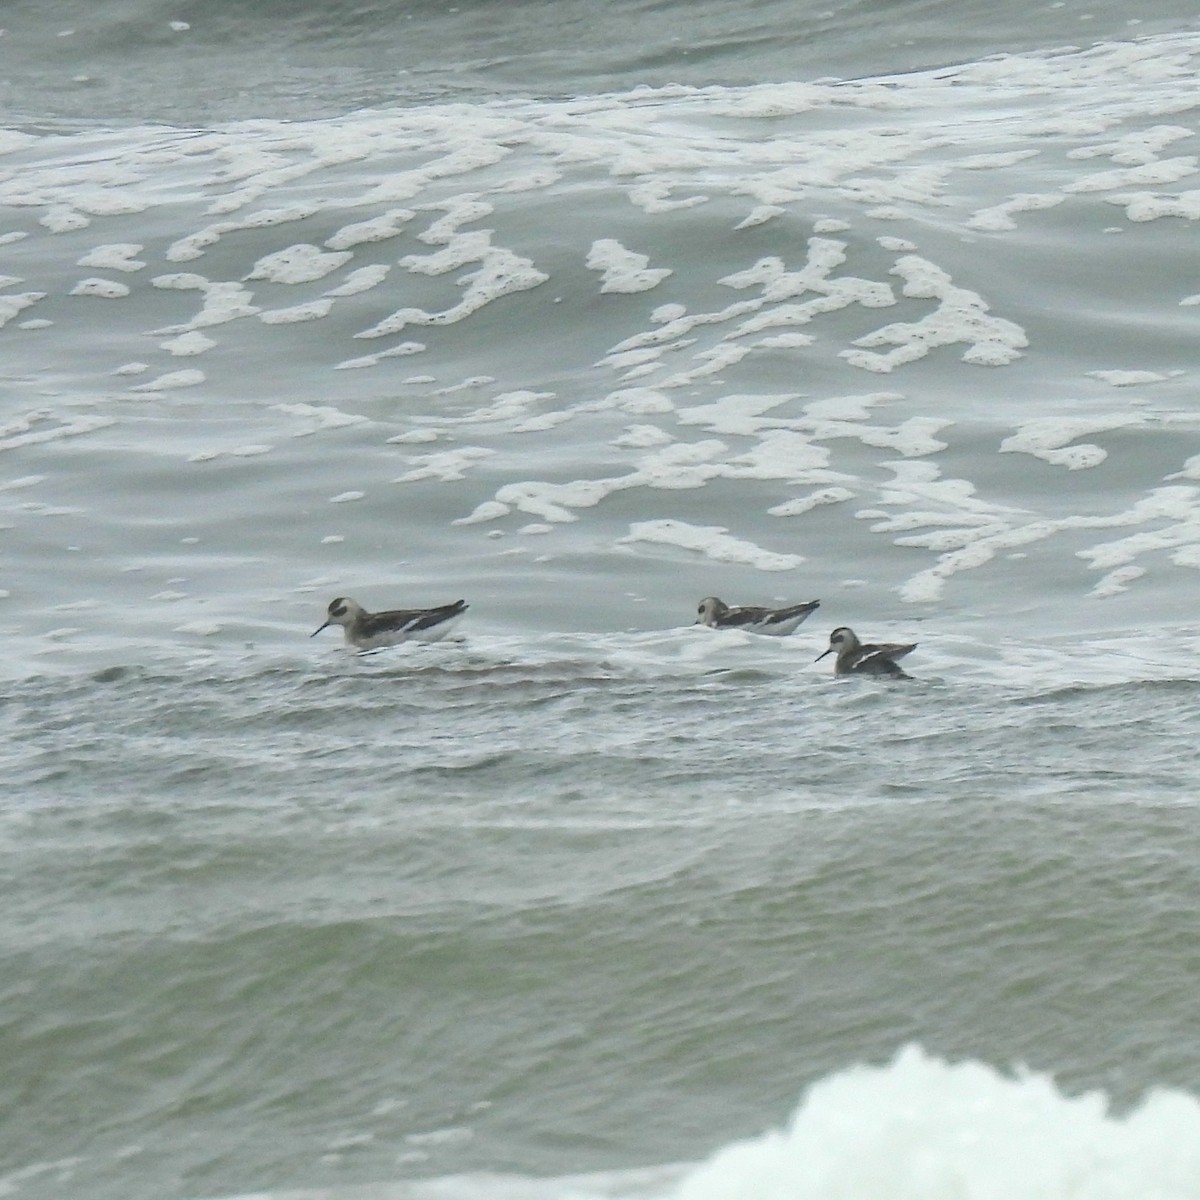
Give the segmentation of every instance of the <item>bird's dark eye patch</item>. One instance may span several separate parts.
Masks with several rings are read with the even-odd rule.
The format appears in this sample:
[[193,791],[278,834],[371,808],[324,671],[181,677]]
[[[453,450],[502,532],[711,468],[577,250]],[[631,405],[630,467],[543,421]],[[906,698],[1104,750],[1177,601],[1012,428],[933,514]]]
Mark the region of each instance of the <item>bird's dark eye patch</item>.
[[348,610],[344,603],[336,600],[330,607],[329,611],[331,616],[338,617],[345,615]]

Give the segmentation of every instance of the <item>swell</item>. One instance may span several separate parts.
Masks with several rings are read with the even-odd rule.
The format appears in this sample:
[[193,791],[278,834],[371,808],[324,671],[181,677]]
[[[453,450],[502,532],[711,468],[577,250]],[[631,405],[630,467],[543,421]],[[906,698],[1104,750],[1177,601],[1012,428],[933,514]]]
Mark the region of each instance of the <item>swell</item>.
[[[6,954],[3,1094],[16,1115],[4,1134],[10,1162],[33,1126],[39,1142],[85,1158],[78,1177],[90,1196],[114,1196],[135,1177],[147,1196],[175,1173],[190,1194],[228,1194],[250,1179],[328,1184],[506,1166],[527,1173],[560,1173],[621,1162],[694,1160],[732,1130],[763,1128],[789,1109],[799,1088],[854,1061],[882,1061],[913,1037],[941,1053],[1053,1070],[1068,1091],[1104,1085],[1120,1103],[1156,1083],[1189,1086],[1196,1067],[1190,1042],[1161,1038],[1160,1023],[1188,1022],[1194,993],[1186,950],[1194,832],[1191,812],[1065,806],[997,797],[857,811],[727,811],[688,822],[576,828],[568,818],[534,828],[424,822],[408,828],[340,819],[318,840],[297,829],[264,839],[202,841],[176,830],[123,869],[97,873],[72,909]],[[135,1138],[142,1154],[134,1163],[115,1154]],[[423,1151],[397,1164],[399,1150]]]
[[[35,121],[51,117],[96,122],[171,120],[186,124],[213,120],[322,118],[360,108],[512,94],[568,96],[674,84],[736,86],[819,77],[853,78],[910,71],[1078,42],[1080,30],[1069,12],[1016,13],[997,5],[913,2],[899,6],[865,2],[835,10],[819,3],[764,0],[751,4],[622,1],[598,7],[583,0],[507,2],[472,0],[450,7],[427,0],[402,6],[348,1],[244,4],[219,0],[171,19],[153,0],[129,0],[113,5],[59,4],[53,10],[22,0],[5,6],[6,37],[13,56],[2,90],[9,110]],[[1087,12],[1087,41],[1128,38],[1132,29],[1125,6],[1116,0],[1101,0]],[[1139,21],[1135,32],[1148,36],[1186,28],[1192,12],[1178,0],[1170,0]]]

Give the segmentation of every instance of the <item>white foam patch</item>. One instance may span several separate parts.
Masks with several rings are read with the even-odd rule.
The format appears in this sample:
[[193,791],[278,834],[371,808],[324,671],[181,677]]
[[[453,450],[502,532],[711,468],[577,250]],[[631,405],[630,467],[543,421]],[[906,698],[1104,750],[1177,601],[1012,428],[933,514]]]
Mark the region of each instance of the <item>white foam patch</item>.
[[139,243],[114,243],[95,247],[76,262],[78,266],[103,270],[115,270],[123,272],[136,272],[145,268],[147,263],[135,257],[144,247]]
[[[896,539],[897,544],[919,546],[942,552],[937,564],[913,576],[899,590],[902,600],[926,604],[939,599],[946,580],[959,572],[982,566],[996,556],[1065,531],[1111,529],[1160,523],[1159,527],[1075,552],[1094,569],[1117,572],[1101,594],[1113,594],[1113,583],[1120,591],[1141,574],[1122,570],[1141,556],[1200,543],[1200,489],[1182,485],[1154,489],[1127,508],[1110,514],[1025,519],[1025,514],[986,504],[973,496],[973,487],[962,480],[940,480],[930,477],[910,479],[893,495],[893,502],[905,503],[919,491],[930,497],[959,507],[958,513],[905,513],[886,519],[874,529],[882,531],[959,523],[959,529],[942,529]],[[893,464],[895,468],[935,470],[930,463]],[[867,511],[856,515],[868,519],[886,515]]]
[[642,457],[635,470],[628,475],[607,481],[615,491],[644,486],[660,489],[677,490],[699,487],[716,477],[737,473],[718,461],[727,449],[726,444],[715,438],[693,443],[675,442]]
[[69,295],[110,299],[116,299],[128,296],[131,291],[129,286],[121,282],[97,277],[80,280],[70,291]]
[[969,228],[989,232],[1001,232],[1016,229],[1017,224],[1014,218],[1016,214],[1049,209],[1062,203],[1066,198],[1062,193],[1022,193],[1013,196],[1000,204],[975,211],[966,223]]
[[130,391],[143,393],[148,392],[159,392],[182,389],[199,385],[207,380],[204,371],[196,369],[184,369],[161,375],[149,382],[132,387]]
[[269,325],[296,324],[325,318],[332,310],[334,302],[331,298],[320,298],[300,305],[277,309],[263,310],[257,314],[260,321]]
[[1085,373],[1090,377],[1109,384],[1114,387],[1142,386],[1155,383],[1167,381],[1172,375],[1153,371],[1143,370],[1093,370]]
[[727,466],[718,473],[725,477],[752,479],[780,479],[798,483],[822,482],[828,477],[829,449],[815,443],[805,434],[790,430],[775,430],[766,434],[756,446],[742,454],[731,457]]
[[461,282],[467,285],[460,302],[443,311],[431,313],[419,308],[401,308],[371,328],[353,335],[360,338],[374,338],[401,332],[409,324],[432,326],[453,324],[463,320],[488,304],[504,296],[534,288],[546,282],[550,276],[534,267],[530,260],[505,249],[493,249],[486,254],[477,270],[462,277]]
[[586,259],[586,264],[588,268],[602,273],[601,293],[632,294],[650,290],[673,273],[669,268],[649,268],[649,256],[626,249],[615,239],[600,239],[593,242]]
[[[319,211],[314,205],[297,203],[280,209],[257,211],[238,220],[217,223],[206,227],[173,243],[164,254],[168,261],[179,262],[192,260],[200,257],[227,233],[245,230],[260,230],[307,219]],[[247,194],[233,194],[215,202],[209,211],[216,212],[233,211],[261,195],[261,189]]]
[[841,356],[852,365],[878,372],[888,372],[924,357],[934,348],[963,342],[969,347],[961,356],[963,361],[977,365],[1000,366],[1014,361],[1028,344],[1024,330],[1012,321],[990,315],[988,305],[977,293],[954,284],[946,271],[923,258],[911,254],[899,260],[892,272],[905,279],[904,294],[910,298],[936,299],[938,305],[933,312],[917,321],[889,325],[856,340],[855,345],[862,347],[893,345],[895,349],[881,354],[860,350],[842,351]]
[[1135,415],[1104,418],[1041,418],[1022,425],[1015,434],[1003,440],[999,448],[1002,453],[1027,453],[1052,464],[1064,466],[1072,471],[1098,466],[1107,456],[1107,452],[1094,444],[1071,445],[1077,438],[1090,434],[1101,433],[1144,424],[1143,418]]
[[546,412],[527,418],[516,423],[511,426],[511,433],[532,433],[541,432],[555,427],[572,419],[575,414],[566,410]]
[[324,244],[329,249],[335,251],[347,251],[358,245],[386,240],[397,236],[416,215],[412,210],[402,209],[389,210],[373,218],[345,226],[327,239]]
[[822,506],[844,503],[855,498],[855,493],[844,487],[827,487],[768,509],[770,515],[785,517],[802,515]]
[[608,394],[596,407],[615,408],[630,415],[654,415],[672,412],[675,408],[674,402],[658,390],[646,387],[623,388]]
[[210,281],[203,276],[190,272],[177,272],[154,277],[151,281],[152,286],[163,289],[180,290],[205,290],[210,286]]
[[159,343],[161,348],[176,357],[194,356],[204,352],[217,345],[216,341],[197,331],[193,331]]
[[894,252],[915,252],[918,248],[916,244],[907,239],[889,235],[877,237],[877,242],[883,249]]
[[954,423],[949,421],[936,418],[913,417],[892,428],[864,428],[859,436],[864,444],[890,449],[906,457],[916,457],[936,453],[946,448],[948,444],[933,435]]
[[466,446],[450,450],[415,456],[409,460],[413,465],[412,469],[392,481],[398,483],[413,482],[433,478],[444,483],[464,479],[468,471],[481,461],[494,455],[495,451],[488,448],[476,446]]
[[0,327],[2,327],[24,310],[45,298],[46,292],[27,292],[25,293],[0,295]]
[[1132,583],[1145,575],[1145,569],[1131,565],[1114,569],[1106,574],[1091,590],[1091,595],[1098,598],[1105,598],[1125,592]]
[[360,294],[376,287],[386,279],[391,269],[387,264],[372,264],[350,272],[342,283],[326,292],[326,296],[335,298]]
[[536,481],[525,481],[505,485],[496,491],[495,500],[498,504],[515,508],[550,522],[571,523],[579,519],[571,509],[595,506],[613,491],[612,480],[578,480],[564,484],[554,484]]
[[349,251],[335,252],[322,250],[313,244],[298,243],[284,249],[264,256],[257,260],[245,278],[252,280],[266,280],[273,283],[292,285],[316,281],[323,278],[351,260],[353,256]]
[[1180,471],[1164,476],[1168,479],[1200,479],[1200,455],[1193,455],[1186,460]]
[[1009,1077],[977,1062],[950,1064],[908,1047],[889,1066],[851,1068],[812,1085],[786,1128],[728,1145],[667,1193],[671,1200],[789,1200],[821,1197],[842,1200],[927,1200],[952,1197],[1006,1200],[1122,1200],[1129,1197],[1191,1198],[1200,1192],[1200,1101],[1179,1091],[1156,1090],[1126,1115],[1114,1115],[1102,1093],[1066,1096],[1047,1075],[1024,1071]]
[[[1128,511],[1108,520],[1107,528],[1125,524],[1139,524],[1151,518],[1164,522],[1159,528],[1141,531],[1112,541],[1100,543],[1076,553],[1094,569],[1110,571],[1130,566],[1137,559],[1145,555],[1200,544],[1200,490],[1192,487],[1159,488]],[[1094,519],[1076,518],[1074,522],[1083,527],[1106,527]]]
[[157,276],[152,281],[153,286],[171,290],[197,290],[203,293],[203,304],[197,315],[188,322],[163,328],[154,332],[160,335],[175,335],[223,324],[245,317],[256,315],[261,310],[250,303],[253,294],[237,281],[211,282],[203,277],[188,273]]
[[47,443],[79,436],[114,425],[116,419],[106,416],[85,414],[64,418],[46,410],[36,410],[13,418],[0,427],[0,451]]
[[[806,305],[784,303],[775,305],[749,318],[738,325],[734,331],[726,336],[736,337],[758,333],[771,329],[806,324],[810,322],[815,314],[812,306]],[[809,344],[815,339],[810,335],[804,335],[806,340],[804,344]]]
[[387,444],[410,444],[435,442],[443,435],[434,429],[423,428],[410,430],[400,434],[387,438]]
[[51,232],[57,234],[73,232],[86,228],[91,224],[90,219],[74,209],[64,205],[56,205],[49,208],[39,219],[38,223]]
[[[710,197],[700,194],[694,194],[673,200],[672,193],[677,186],[666,180],[652,180],[631,186],[628,191],[630,201],[650,215],[657,215],[675,211],[688,209],[707,202]],[[619,175],[638,173],[639,168],[630,161],[631,155],[626,155],[622,161],[618,161],[612,168],[614,174]]]
[[483,261],[494,250],[491,243],[492,233],[489,229],[456,234],[445,238],[431,237],[428,231],[422,235],[423,240],[446,241],[444,248],[428,255],[407,255],[400,260],[400,265],[413,273],[434,276],[456,271],[469,264]]
[[348,413],[333,406],[314,405],[306,403],[279,403],[271,406],[272,410],[302,418],[302,426],[293,432],[292,437],[304,437],[329,429],[343,428],[366,423],[369,419],[360,414]]
[[1091,192],[1110,191],[1114,189],[1149,185],[1158,186],[1177,182],[1196,173],[1198,160],[1195,156],[1182,156],[1172,159],[1160,159],[1129,167],[1120,167],[1100,172],[1066,183],[1063,188],[1065,192],[1077,194]]
[[[386,350],[372,354],[344,360],[335,364],[333,370],[350,370],[363,369],[376,366],[381,362],[390,358],[409,356],[423,352],[427,348],[423,342],[406,341]],[[416,382],[432,382],[427,377]],[[414,382],[414,380],[407,380],[404,382]]]
[[1200,190],[1189,190],[1173,196],[1150,192],[1127,193],[1108,197],[1109,202],[1124,207],[1126,218],[1132,222],[1141,223],[1168,218],[1177,218],[1194,221],[1200,219]]
[[610,440],[610,444],[619,448],[632,448],[636,449],[645,448],[667,444],[674,440],[672,436],[658,426],[650,425],[629,425],[623,433]]
[[456,383],[442,387],[431,393],[436,396],[450,396],[459,393],[478,390],[496,382],[495,376],[486,375],[477,375],[465,378]]
[[720,374],[749,355],[753,349],[748,346],[727,344],[697,352],[693,358],[701,360],[699,365],[689,370],[676,372],[661,380],[659,386],[666,388],[677,388],[689,386],[698,380]]
[[760,339],[753,343],[753,349],[778,350],[791,350],[800,349],[812,344],[815,339],[810,335],[795,332],[774,335]]
[[671,519],[634,522],[630,527],[630,532],[619,540],[619,544],[649,543],[673,546],[697,552],[712,560],[749,566],[766,571],[783,571],[793,569],[805,561],[800,555],[780,554],[766,550],[750,542],[731,536],[726,528],[713,526],[698,526]]
[[730,395],[708,404],[678,409],[677,417],[679,425],[699,425],[711,432],[720,434],[753,435],[765,426],[775,423],[764,415],[785,404],[798,398],[798,392],[769,395]]
[[788,211],[784,207],[772,204],[762,204],[754,207],[748,215],[733,228],[740,230],[757,226],[784,215]]
[[1109,157],[1113,162],[1123,165],[1135,165],[1153,162],[1165,150],[1177,141],[1189,139],[1194,136],[1194,130],[1180,125],[1157,125],[1133,131],[1106,142],[1076,148],[1068,152],[1067,157],[1072,160],[1086,160],[1098,157]]
[[[510,430],[526,427],[532,419],[531,410],[540,402],[556,399],[555,393],[521,389],[498,394],[487,404],[460,417],[442,418],[441,425],[475,425],[495,423],[515,423],[508,426]],[[480,385],[492,382],[489,378],[474,381]],[[469,382],[466,386],[475,386]],[[553,414],[557,416],[570,414]]]
[[429,206],[434,209],[439,208],[444,210],[444,215],[436,219],[418,236],[421,241],[433,245],[476,244],[476,239],[483,236],[485,246],[490,238],[490,231],[460,232],[461,225],[476,222],[494,213],[494,205],[473,193],[453,197]]
[[451,523],[455,525],[470,525],[489,522],[507,515],[511,512],[511,506],[495,500],[481,502],[468,516],[456,519]]

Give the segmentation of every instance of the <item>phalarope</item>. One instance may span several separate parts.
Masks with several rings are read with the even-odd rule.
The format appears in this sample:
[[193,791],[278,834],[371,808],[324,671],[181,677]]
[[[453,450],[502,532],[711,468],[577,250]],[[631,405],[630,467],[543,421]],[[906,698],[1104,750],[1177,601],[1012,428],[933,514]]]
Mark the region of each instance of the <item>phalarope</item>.
[[882,675],[897,678],[911,678],[894,661],[906,655],[916,648],[917,643],[905,644],[891,643],[879,644],[862,644],[849,627],[839,627],[830,634],[830,646],[814,661],[819,661],[830,653],[836,653],[835,675],[860,674]]
[[814,611],[819,607],[819,601],[812,601],[776,609],[760,607],[731,607],[718,598],[709,596],[699,603],[697,623],[716,628],[729,629],[739,629],[772,636],[784,636],[790,634]]
[[424,609],[396,610],[374,613],[367,611],[354,600],[347,597],[339,597],[330,602],[326,621],[310,636],[314,636],[331,625],[342,625],[346,642],[364,651],[394,645],[408,640],[437,641],[445,635],[469,606],[461,599],[451,604]]

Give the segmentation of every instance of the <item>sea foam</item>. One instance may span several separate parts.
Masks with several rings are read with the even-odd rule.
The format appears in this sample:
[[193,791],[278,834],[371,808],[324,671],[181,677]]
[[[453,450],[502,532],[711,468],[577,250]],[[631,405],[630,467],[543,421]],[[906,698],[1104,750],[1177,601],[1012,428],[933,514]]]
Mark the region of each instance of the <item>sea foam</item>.
[[1200,1192],[1200,1101],[1183,1093],[1157,1090],[1129,1114],[1115,1114],[1102,1093],[1067,1096],[1049,1076],[1026,1071],[1010,1077],[978,1062],[949,1064],[910,1046],[888,1066],[852,1068],[822,1080],[810,1089],[786,1128],[728,1146],[691,1172],[670,1194],[670,1200],[1020,1200],[1122,1200],[1152,1196],[1160,1200],[1193,1200]]

